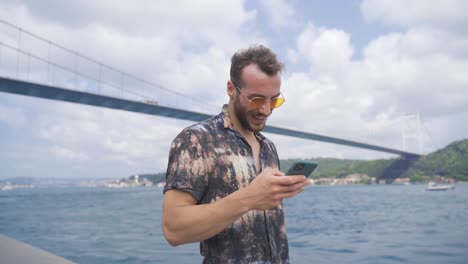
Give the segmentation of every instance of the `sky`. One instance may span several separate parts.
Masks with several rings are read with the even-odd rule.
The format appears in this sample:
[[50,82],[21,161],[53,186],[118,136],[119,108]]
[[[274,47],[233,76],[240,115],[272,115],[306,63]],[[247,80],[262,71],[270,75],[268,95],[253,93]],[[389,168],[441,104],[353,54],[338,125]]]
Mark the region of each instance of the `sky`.
[[[468,1],[447,0],[425,1],[421,0],[305,1],[262,0],[252,1],[152,1],[103,1],[0,0],[0,19],[66,48],[153,84],[150,88],[130,87],[133,91],[152,93],[155,87],[168,89],[192,98],[210,108],[203,113],[217,114],[228,98],[226,91],[231,56],[236,51],[258,43],[271,48],[286,66],[282,76],[281,91],[287,101],[269,117],[267,124],[413,152],[430,153],[455,141],[468,138],[468,14]],[[90,178],[124,178],[133,174],[165,172],[168,152],[172,140],[181,130],[192,122],[109,109],[0,93],[0,178],[19,177]],[[396,156],[379,152],[270,134],[264,134],[275,142],[281,159],[313,158],[324,157],[358,159],[392,158]],[[0,74],[7,75],[15,66],[15,60],[8,59],[6,48],[0,49]],[[21,46],[38,51],[38,56],[49,56],[40,44],[23,36]],[[1,26],[2,43],[15,43],[15,34]],[[35,72],[18,66],[16,72],[23,77]],[[70,66],[77,63],[73,57],[61,56]]]

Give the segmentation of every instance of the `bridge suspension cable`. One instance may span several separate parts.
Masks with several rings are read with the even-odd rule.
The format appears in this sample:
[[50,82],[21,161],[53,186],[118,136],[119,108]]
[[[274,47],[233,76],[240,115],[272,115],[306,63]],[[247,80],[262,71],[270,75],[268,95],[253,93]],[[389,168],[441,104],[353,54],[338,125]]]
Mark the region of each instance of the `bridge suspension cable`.
[[[3,69],[0,73],[3,77],[19,79],[63,87],[68,89],[86,91],[112,96],[122,96],[130,99],[137,100],[151,104],[159,104],[169,106],[182,106],[187,109],[198,111],[215,112],[219,110],[219,106],[212,105],[210,102],[169,89],[157,83],[148,81],[77,52],[10,23],[0,18],[0,22],[4,27],[0,29],[0,65]],[[52,58],[55,53],[56,59]]]

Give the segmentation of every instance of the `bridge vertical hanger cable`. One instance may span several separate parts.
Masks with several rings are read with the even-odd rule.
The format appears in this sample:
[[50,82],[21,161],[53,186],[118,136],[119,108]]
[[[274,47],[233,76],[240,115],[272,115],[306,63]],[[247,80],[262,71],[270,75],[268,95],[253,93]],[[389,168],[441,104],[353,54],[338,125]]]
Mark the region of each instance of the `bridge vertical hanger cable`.
[[[22,30],[23,29],[19,28],[18,33],[18,37],[17,46],[18,50],[21,50],[21,40]],[[17,57],[16,70],[16,78],[19,78],[19,67],[20,53],[17,53]]]
[[97,88],[98,86],[98,94],[101,94],[101,89],[102,89],[101,85],[102,75],[102,65],[100,62],[98,65],[99,70],[98,77],[98,83]]
[[[47,72],[46,83],[50,85],[52,84],[50,78],[50,65],[51,64],[47,63]],[[48,43],[47,48],[48,52],[47,50],[47,60],[50,61],[51,61],[50,56],[50,50],[51,48],[50,41],[46,42]]]
[[0,41],[0,75],[0,77],[2,73],[1,72],[2,67],[1,66],[2,66],[3,58],[3,42]]
[[77,77],[78,67],[77,69],[78,65],[78,56],[74,56],[74,85],[76,90],[78,90],[78,75]]
[[28,80],[29,82],[30,74],[30,66],[31,56],[28,55],[27,58],[27,63],[26,76],[26,80]]

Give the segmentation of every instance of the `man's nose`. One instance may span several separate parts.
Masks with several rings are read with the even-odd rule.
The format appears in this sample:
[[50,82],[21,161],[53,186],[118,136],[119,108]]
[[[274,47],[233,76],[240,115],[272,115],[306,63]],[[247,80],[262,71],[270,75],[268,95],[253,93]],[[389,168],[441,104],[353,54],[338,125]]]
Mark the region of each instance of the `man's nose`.
[[270,115],[272,111],[271,106],[271,101],[269,100],[265,100],[261,107],[260,106],[259,112],[262,114],[267,116]]

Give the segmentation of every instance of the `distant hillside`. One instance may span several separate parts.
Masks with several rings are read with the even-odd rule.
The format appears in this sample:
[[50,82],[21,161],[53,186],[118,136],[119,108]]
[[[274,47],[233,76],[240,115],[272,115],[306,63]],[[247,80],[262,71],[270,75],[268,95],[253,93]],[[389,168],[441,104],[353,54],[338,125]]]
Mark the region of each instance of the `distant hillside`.
[[457,141],[450,144],[446,147],[440,150],[434,152],[419,160],[410,168],[406,174],[406,176],[415,177],[421,177],[424,175],[438,175],[446,177],[451,177],[463,181],[468,181],[468,139]]
[[[316,178],[323,177],[333,177],[340,178],[353,173],[362,173],[378,179],[383,179],[390,182],[396,178],[405,177],[410,177],[413,181],[417,181],[421,180],[423,176],[441,176],[448,177],[463,181],[468,181],[468,140],[462,140],[453,143],[442,149],[432,153],[418,160],[406,160],[401,158],[372,160],[367,161],[359,160],[347,160],[324,158],[310,159],[316,161],[319,165],[317,169],[313,172],[312,177]],[[281,167],[282,171],[286,171],[291,165],[294,160],[290,159],[288,160],[281,160]]]
[[[372,160],[368,161],[362,160],[352,160],[328,158],[318,158],[316,159],[310,159],[318,162],[318,167],[312,174],[313,178],[329,177],[336,178],[341,178],[354,173],[360,173],[369,175],[370,177],[374,177],[378,179],[394,179],[393,175],[401,174],[401,172],[395,172],[395,169],[391,169],[396,166],[393,164],[399,164],[395,167],[404,167],[399,170],[401,170],[408,166],[401,166],[400,163],[406,163],[406,161],[398,159],[378,160]],[[282,171],[286,171],[291,165],[294,159],[281,161],[281,165]]]

